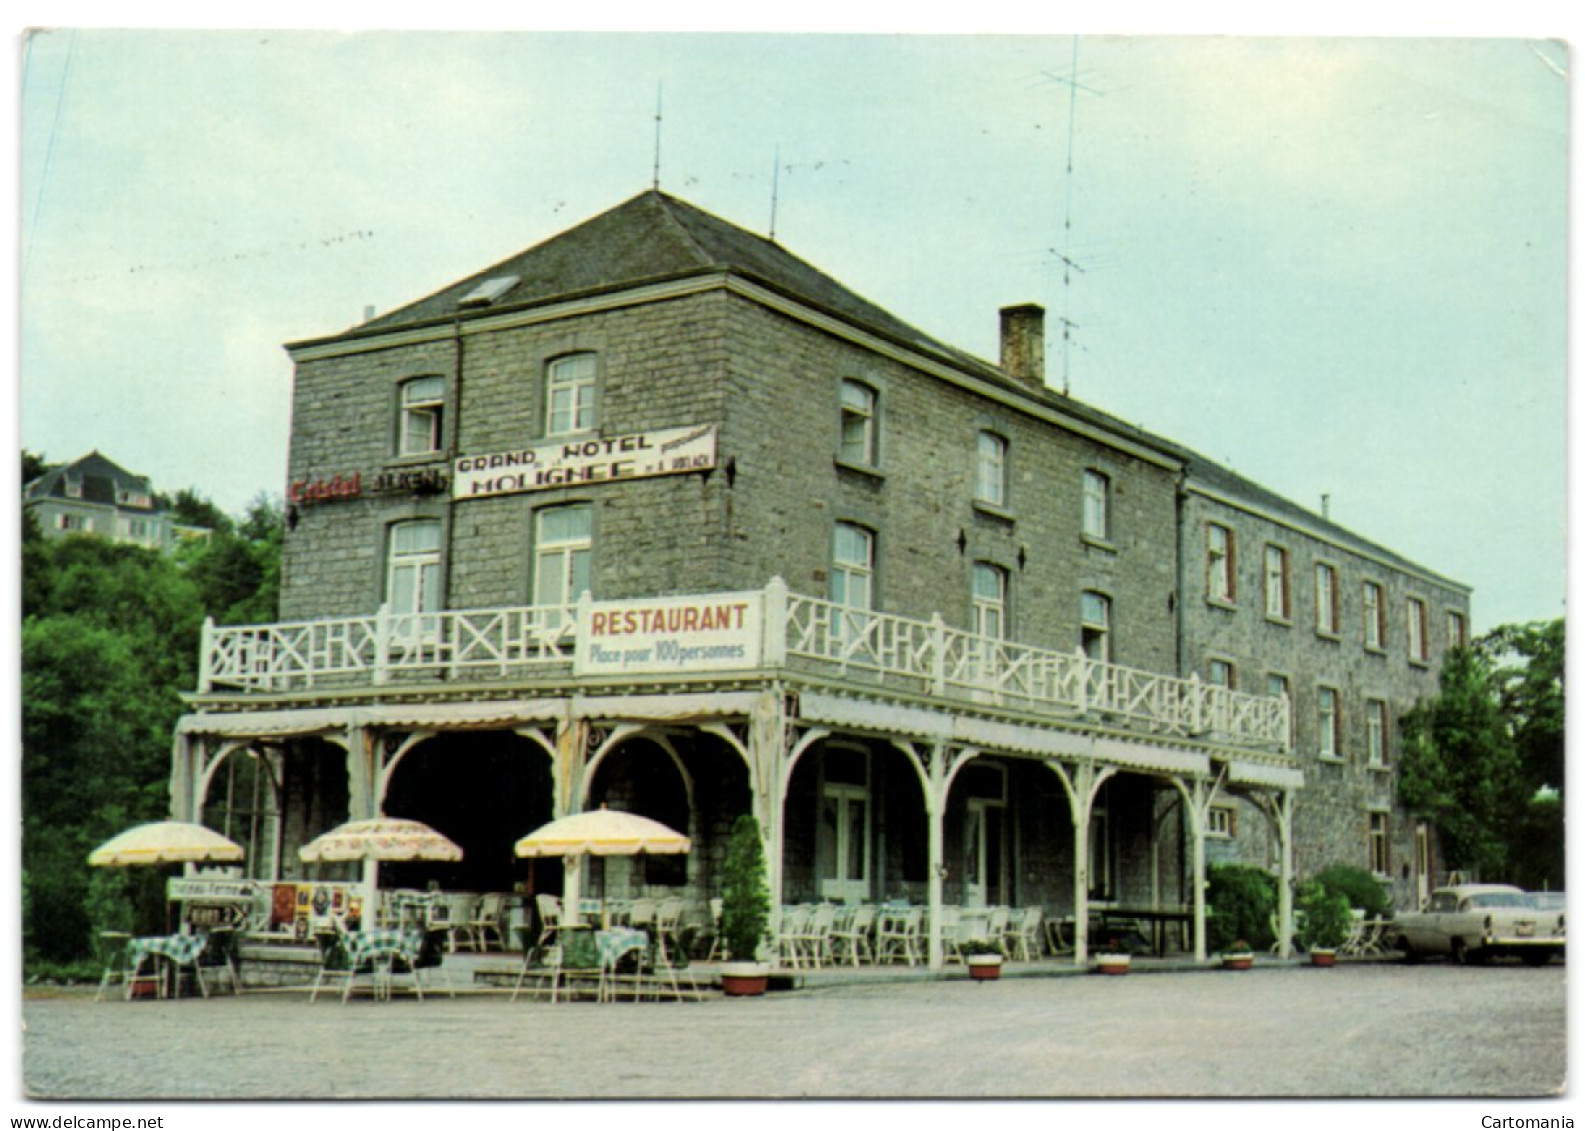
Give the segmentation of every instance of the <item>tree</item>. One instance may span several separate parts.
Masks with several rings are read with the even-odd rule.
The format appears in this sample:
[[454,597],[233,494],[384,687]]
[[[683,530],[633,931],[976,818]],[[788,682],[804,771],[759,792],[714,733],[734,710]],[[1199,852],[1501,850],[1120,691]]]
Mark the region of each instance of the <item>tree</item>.
[[1555,790],[1561,798],[1565,784],[1564,713],[1565,621],[1560,618],[1551,621],[1503,626],[1484,636],[1478,644],[1493,662],[1500,703],[1514,740],[1526,788],[1532,793],[1546,789]]
[[235,525],[232,519],[207,498],[192,488],[183,488],[171,499],[157,494],[156,501],[167,506],[176,522],[186,525],[206,528],[217,534],[231,532]]
[[185,547],[179,557],[197,588],[206,613],[222,624],[269,622],[277,616],[279,598],[281,549],[284,521],[280,505],[262,494],[254,499],[242,523],[230,529],[215,532],[210,539]]
[[[94,846],[130,825],[168,814],[171,736],[183,708],[181,695],[195,687],[201,623],[207,614],[223,620],[272,620],[276,617],[281,533],[281,507],[260,495],[239,524],[222,514],[211,540],[186,545],[176,557],[95,537],[24,537],[22,560],[22,885],[24,958],[31,974],[65,973],[88,956],[96,931],[148,920],[163,904],[162,878],[154,869],[128,873],[87,868],[86,855]],[[213,522],[197,492],[184,492],[184,520]]]
[[1420,703],[1402,719],[1404,745],[1398,792],[1406,807],[1436,824],[1445,862],[1452,868],[1534,886],[1562,884],[1561,805],[1550,804],[1544,785],[1559,801],[1562,781],[1562,719],[1563,621],[1546,624],[1503,626],[1465,648],[1452,649],[1444,665],[1438,697]]

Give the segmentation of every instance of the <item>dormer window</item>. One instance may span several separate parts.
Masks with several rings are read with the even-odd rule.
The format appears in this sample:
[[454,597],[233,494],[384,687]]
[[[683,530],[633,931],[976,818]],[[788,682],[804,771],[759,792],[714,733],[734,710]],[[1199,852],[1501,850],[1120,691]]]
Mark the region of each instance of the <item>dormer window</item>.
[[503,275],[486,279],[459,300],[459,307],[475,307],[491,305],[518,283],[519,275]]

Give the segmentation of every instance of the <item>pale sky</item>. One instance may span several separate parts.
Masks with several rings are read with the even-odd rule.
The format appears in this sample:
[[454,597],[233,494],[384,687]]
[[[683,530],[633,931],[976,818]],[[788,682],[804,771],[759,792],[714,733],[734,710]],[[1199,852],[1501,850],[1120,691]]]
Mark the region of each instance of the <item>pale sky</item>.
[[[1078,38],[1060,36],[621,35],[62,30],[34,35],[22,45],[19,205],[21,445],[61,462],[96,448],[169,492],[191,484],[231,512],[284,487],[292,371],[282,343],[331,333],[429,293],[650,187],[661,93],[660,187],[750,230],[767,231],[778,152],[776,238],[787,248],[933,336],[995,361],[998,307],[1032,300],[1048,307],[1048,380],[1094,406],[1192,447],[1313,510],[1328,493],[1334,520],[1474,589],[1474,627],[1562,615],[1564,590],[1568,50],[1543,39]],[[1079,325],[1064,361],[1060,318]]]

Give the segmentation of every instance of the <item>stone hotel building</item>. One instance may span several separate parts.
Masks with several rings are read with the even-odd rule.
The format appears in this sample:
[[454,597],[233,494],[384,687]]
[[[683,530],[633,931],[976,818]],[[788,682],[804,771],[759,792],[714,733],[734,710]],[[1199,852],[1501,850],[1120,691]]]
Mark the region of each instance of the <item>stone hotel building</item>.
[[281,624],[207,628],[200,688],[176,735],[172,786],[177,816],[200,817],[248,844],[250,877],[303,877],[295,848],[344,820],[381,814],[422,819],[463,846],[464,861],[412,873],[464,891],[560,890],[560,865],[514,860],[513,842],[550,818],[604,805],[648,815],[693,836],[691,855],[599,861],[586,881],[612,895],[681,895],[697,910],[718,892],[727,831],[738,813],[754,813],[766,836],[773,900],[1037,906],[1083,925],[1105,907],[1187,908],[1204,956],[1203,875],[1216,860],[1255,862],[1287,881],[1338,861],[1373,868],[1406,904],[1436,879],[1435,833],[1402,811],[1394,791],[1399,716],[1435,690],[1445,648],[1466,635],[1470,591],[1183,448],[1045,387],[1041,308],[1005,307],[999,366],[933,340],[770,241],[658,191],[651,191],[423,299],[330,337],[296,343]]

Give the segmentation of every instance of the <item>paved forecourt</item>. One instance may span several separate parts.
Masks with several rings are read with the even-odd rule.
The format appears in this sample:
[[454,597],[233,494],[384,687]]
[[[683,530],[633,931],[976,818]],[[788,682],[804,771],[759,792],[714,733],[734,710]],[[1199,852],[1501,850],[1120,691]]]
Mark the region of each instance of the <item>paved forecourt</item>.
[[667,1003],[510,1002],[498,994],[349,1004],[275,993],[164,1002],[92,1002],[91,995],[63,994],[25,999],[24,1080],[30,1095],[61,1098],[800,1097],[1535,1095],[1559,1090],[1566,1073],[1565,968],[1364,965],[1327,970],[1298,967],[1105,977],[852,983],[768,995],[762,999]]

